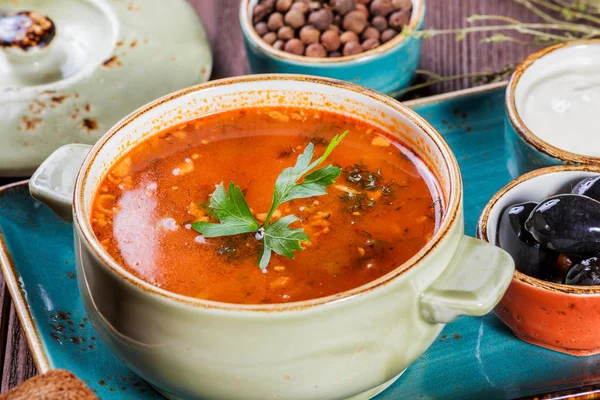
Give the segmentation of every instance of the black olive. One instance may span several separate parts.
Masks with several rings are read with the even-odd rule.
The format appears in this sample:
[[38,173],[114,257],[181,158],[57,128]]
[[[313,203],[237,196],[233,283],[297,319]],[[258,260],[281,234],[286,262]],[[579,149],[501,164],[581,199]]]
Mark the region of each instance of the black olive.
[[590,257],[590,258],[583,260],[579,263],[574,265],[568,272],[563,283],[570,285],[589,286],[596,285],[600,285],[600,265],[598,257]]
[[550,197],[537,205],[525,223],[525,227],[532,235],[535,240],[543,246],[558,252],[570,254],[582,254],[596,252],[600,252],[600,202],[585,196],[573,194],[563,194]]
[[600,175],[586,178],[581,181],[572,189],[571,193],[575,194],[584,195],[600,202]]
[[524,223],[538,203],[526,202],[508,207],[503,213],[499,226],[498,233],[498,242],[499,246],[507,251],[514,259],[516,268],[521,272],[530,276],[537,277],[554,281],[560,276],[556,270],[557,261],[559,254],[541,246],[524,227]]

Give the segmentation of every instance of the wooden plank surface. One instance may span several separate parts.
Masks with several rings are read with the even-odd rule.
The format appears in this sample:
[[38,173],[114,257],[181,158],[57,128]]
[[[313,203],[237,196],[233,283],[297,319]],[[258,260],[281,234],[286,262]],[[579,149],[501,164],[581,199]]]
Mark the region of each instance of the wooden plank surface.
[[[421,64],[420,68],[446,76],[500,69],[508,64],[518,63],[536,48],[523,46],[513,43],[491,44],[479,44],[480,36],[472,35],[459,42],[452,36],[439,36],[424,40]],[[212,79],[247,74],[248,70],[238,18],[239,0],[189,0],[198,12],[206,27],[211,43],[214,59]],[[36,373],[34,365],[13,306],[9,304],[9,296],[0,296],[1,323],[0,348],[0,359],[2,363],[1,391],[3,392],[17,385]],[[507,16],[529,21],[537,21],[536,17],[512,0],[427,0],[426,28],[454,28],[464,26],[466,17],[475,14],[491,14]],[[419,94],[429,95],[462,89],[474,84],[467,78],[434,85]],[[4,293],[4,284],[0,277],[0,293]],[[0,179],[0,185],[15,180],[7,179]]]

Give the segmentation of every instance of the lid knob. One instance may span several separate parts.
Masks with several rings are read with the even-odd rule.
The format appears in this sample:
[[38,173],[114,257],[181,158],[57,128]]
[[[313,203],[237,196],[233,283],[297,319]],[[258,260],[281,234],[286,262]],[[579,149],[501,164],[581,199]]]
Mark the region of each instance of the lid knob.
[[44,48],[51,42],[55,35],[55,26],[52,20],[46,16],[36,11],[23,11],[12,15],[0,16],[0,47],[17,47],[27,51],[33,47]]

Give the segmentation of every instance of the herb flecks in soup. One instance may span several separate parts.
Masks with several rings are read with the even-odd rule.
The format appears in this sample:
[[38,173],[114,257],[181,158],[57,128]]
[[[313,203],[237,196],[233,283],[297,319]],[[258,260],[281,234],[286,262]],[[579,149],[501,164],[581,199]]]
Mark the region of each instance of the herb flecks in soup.
[[226,193],[223,183],[219,184],[212,194],[209,205],[213,213],[212,217],[218,219],[219,223],[203,222],[196,222],[191,226],[206,238],[213,238],[248,233],[255,233],[255,239],[261,241],[263,249],[259,264],[260,268],[264,269],[269,265],[272,251],[289,258],[294,258],[294,251],[303,250],[301,242],[310,243],[310,239],[302,228],[294,229],[289,226],[301,220],[292,214],[279,218],[274,218],[274,213],[283,203],[298,199],[304,199],[327,194],[326,187],[332,185],[341,172],[341,168],[331,165],[312,171],[316,167],[323,163],[336,146],[340,143],[348,132],[346,131],[340,136],[336,135],[329,144],[323,155],[313,162],[314,144],[310,141],[303,153],[299,155],[295,165],[284,169],[276,179],[271,205],[262,225],[256,221],[240,188],[232,182],[229,185],[229,193]]
[[[193,297],[225,302],[251,304],[290,302],[322,297],[355,288],[385,275],[416,254],[433,235],[443,215],[443,203],[436,181],[427,167],[410,149],[374,126],[350,117],[328,112],[281,107],[269,108],[264,107],[230,111],[206,116],[170,129],[144,140],[122,157],[109,171],[99,186],[92,207],[91,220],[96,236],[107,251],[119,264],[145,281],[169,291]],[[345,131],[351,131],[328,157],[328,162],[341,169],[341,174],[322,196],[291,200],[280,205],[272,213],[273,222],[291,214],[300,219],[290,226],[303,230],[311,242],[302,242],[303,251],[295,251],[293,260],[273,252],[268,268],[263,270],[255,266],[263,251],[262,243],[253,232],[223,237],[207,238],[195,231],[191,225],[198,222],[219,222],[211,216],[210,196],[221,182],[235,182],[246,200],[256,221],[263,226],[269,212],[276,180],[282,170],[294,166],[299,156],[311,141],[315,145],[315,156],[321,156],[334,136]]]

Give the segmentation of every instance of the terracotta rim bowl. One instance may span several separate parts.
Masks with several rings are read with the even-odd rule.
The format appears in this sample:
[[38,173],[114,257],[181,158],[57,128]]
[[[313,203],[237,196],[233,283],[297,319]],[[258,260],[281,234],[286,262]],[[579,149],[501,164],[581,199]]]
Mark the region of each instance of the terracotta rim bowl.
[[[515,269],[511,284],[494,312],[512,331],[521,340],[552,350],[576,356],[584,356],[600,353],[600,286],[574,286],[550,282],[529,276]],[[539,201],[576,182],[584,177],[600,173],[600,166],[559,166],[544,168],[527,173],[512,181],[495,194],[484,208],[477,227],[477,237],[497,246],[497,226],[503,211],[510,205],[528,200]],[[532,185],[539,185],[537,189]]]

